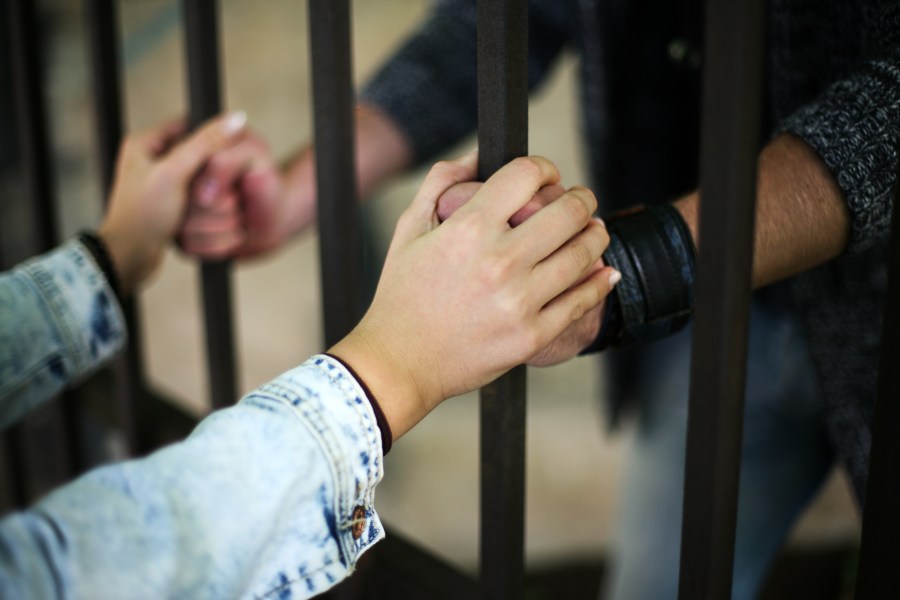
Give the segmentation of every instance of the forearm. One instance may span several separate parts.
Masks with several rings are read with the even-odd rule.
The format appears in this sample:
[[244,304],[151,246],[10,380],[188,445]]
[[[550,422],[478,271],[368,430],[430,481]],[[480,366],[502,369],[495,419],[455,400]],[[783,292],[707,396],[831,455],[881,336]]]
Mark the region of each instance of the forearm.
[[126,590],[146,598],[181,597],[263,597],[278,589],[304,598],[322,592],[351,572],[359,555],[384,535],[372,505],[374,488],[382,475],[382,458],[374,420],[357,384],[338,364],[324,357],[316,357],[245,397],[237,406],[218,412],[205,419],[187,440],[144,459],[115,465],[92,472],[48,497],[33,509],[0,521],[0,566],[0,597],[55,597],[58,583],[71,597],[113,597]]
[[[376,107],[362,103],[355,109],[356,167],[360,198],[365,199],[385,181],[407,169],[413,162],[412,146],[398,126],[386,115]],[[314,148],[306,146],[284,164],[286,203],[289,222],[297,223],[292,232],[311,220],[312,215],[297,214],[300,207],[309,206],[314,210],[314,200],[316,193],[316,174]]]
[[[360,196],[364,198],[372,192],[379,184],[408,167],[412,161],[412,147],[396,124],[386,115],[376,107],[362,103],[355,109],[356,165]],[[283,166],[289,196],[303,195],[314,196],[316,179],[314,149],[308,146],[302,149],[288,159]]]
[[[813,150],[800,139],[790,135],[781,135],[767,145],[759,156],[753,268],[753,288],[759,288],[792,276],[826,262],[842,253],[848,245],[850,227],[850,215],[842,193],[833,176]],[[702,249],[699,228],[699,200],[701,193],[695,192],[674,203],[684,218],[701,253]]]

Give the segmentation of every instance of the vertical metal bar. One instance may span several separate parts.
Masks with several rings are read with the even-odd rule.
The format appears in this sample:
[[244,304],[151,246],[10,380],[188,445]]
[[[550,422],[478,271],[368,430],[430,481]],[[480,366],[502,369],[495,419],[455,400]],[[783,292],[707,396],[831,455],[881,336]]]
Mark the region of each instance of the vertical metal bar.
[[[20,157],[24,182],[24,192],[30,209],[21,213],[24,222],[5,223],[5,232],[16,242],[6,245],[7,255],[3,258],[13,264],[33,255],[50,250],[58,240],[58,226],[53,193],[53,173],[46,104],[43,91],[43,65],[40,32],[35,4],[28,0],[8,0],[8,21],[11,43],[16,112]],[[29,498],[41,492],[41,487],[62,481],[77,470],[82,455],[76,418],[79,406],[74,401],[68,403],[65,415],[60,404],[48,405],[19,424],[10,432],[11,454],[16,462],[12,467],[18,478],[16,485],[21,487],[19,498]],[[36,437],[46,440],[39,455],[29,452],[26,447],[28,440]]]
[[[487,599],[521,599],[524,595],[525,434],[526,389],[525,366],[520,366],[481,390],[481,421],[480,597]],[[527,77],[528,43],[528,6],[526,0],[479,0],[477,7],[479,176],[483,181],[508,161],[528,153],[528,100]]]
[[706,5],[701,162],[700,252],[698,265],[696,313],[693,338],[679,597],[685,600],[730,598],[736,522],[751,279],[757,154],[759,150],[765,4],[756,0],[707,1]]
[[[118,13],[116,0],[85,0],[86,27],[94,91],[94,113],[103,195],[108,198],[112,186],[118,149],[123,135],[123,122],[120,72],[119,67],[119,37],[117,31]],[[135,417],[142,396],[143,382],[141,334],[136,304],[131,297],[123,301],[122,307],[129,335],[129,344],[124,354],[115,361],[114,366],[116,407],[118,419],[129,454],[136,450],[135,434],[136,430]]]
[[900,504],[900,446],[895,437],[900,428],[900,378],[895,369],[900,362],[900,289],[900,143],[898,143],[897,172],[894,189],[892,228],[888,288],[885,305],[877,395],[872,428],[872,443],[863,517],[862,534],[856,589],[856,598],[900,597],[900,580],[896,575],[896,546],[900,531],[900,516],[897,509]]
[[57,238],[57,226],[52,185],[54,177],[47,124],[47,110],[43,92],[43,65],[40,34],[34,2],[27,0],[10,0],[10,27],[12,43],[17,119],[19,126],[19,145],[24,176],[25,196],[31,203],[32,222],[28,224],[30,233],[30,248],[23,249],[24,256],[11,257],[14,262],[19,262],[34,253],[46,252],[55,246]]
[[[208,376],[213,408],[219,408],[233,404],[237,398],[237,366],[233,327],[233,318],[230,260],[204,262],[201,267],[201,277],[205,324]],[[221,112],[221,84],[219,60],[218,15],[216,0],[182,0],[184,23],[189,99],[189,122],[192,129]]]
[[319,236],[326,346],[333,345],[348,333],[359,319],[362,307],[362,265],[361,222],[358,207],[358,188],[356,180],[352,72],[352,35],[349,0],[310,0],[309,11],[314,117],[315,156],[317,179]]

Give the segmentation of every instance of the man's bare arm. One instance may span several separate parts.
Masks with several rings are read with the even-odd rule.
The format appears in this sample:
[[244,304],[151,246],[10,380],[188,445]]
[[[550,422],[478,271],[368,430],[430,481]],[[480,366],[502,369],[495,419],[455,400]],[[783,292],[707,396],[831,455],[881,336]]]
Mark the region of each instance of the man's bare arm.
[[[816,153],[802,139],[789,135],[781,135],[767,145],[759,156],[759,168],[754,246],[753,277],[754,290],[797,274],[831,260],[843,252],[848,243],[850,231],[850,218],[847,206],[837,182]],[[674,202],[686,222],[699,249],[699,191]]]

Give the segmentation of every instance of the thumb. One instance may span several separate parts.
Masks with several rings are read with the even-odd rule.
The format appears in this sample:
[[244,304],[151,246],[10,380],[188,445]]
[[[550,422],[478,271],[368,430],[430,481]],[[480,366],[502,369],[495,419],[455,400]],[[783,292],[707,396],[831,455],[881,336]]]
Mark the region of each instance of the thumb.
[[438,162],[431,169],[419,189],[410,207],[404,212],[399,221],[395,234],[395,240],[412,239],[419,236],[436,227],[439,223],[438,219],[439,201],[443,194],[457,184],[474,180],[477,175],[478,154],[475,150],[457,159]]
[[199,169],[215,154],[234,142],[246,126],[247,116],[244,111],[237,111],[219,116],[207,122],[184,141],[176,146],[162,159],[161,164],[167,166],[180,180],[186,180],[194,176]]

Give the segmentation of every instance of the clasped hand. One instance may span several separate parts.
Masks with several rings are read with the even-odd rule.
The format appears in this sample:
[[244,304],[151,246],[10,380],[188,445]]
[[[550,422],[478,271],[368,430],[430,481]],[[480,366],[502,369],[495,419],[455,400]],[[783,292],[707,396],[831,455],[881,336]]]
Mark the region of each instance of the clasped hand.
[[479,188],[469,201],[441,224],[438,213],[438,199],[454,185],[475,179],[477,155],[471,154],[457,160],[439,163],[433,167],[412,203],[399,220],[372,306],[355,330],[331,350],[358,370],[382,403],[397,438],[444,399],[480,387],[516,365],[529,360],[603,301],[610,288],[608,269],[594,269],[609,240],[603,223],[592,217],[597,201],[586,188],[570,188],[515,229],[507,223],[540,189],[558,184],[559,174],[552,162],[540,157],[519,158],[506,165]]

